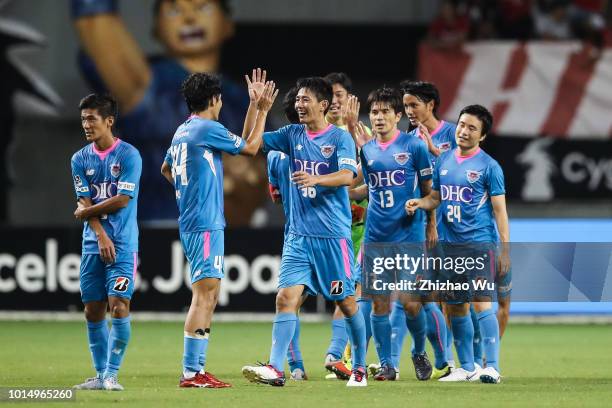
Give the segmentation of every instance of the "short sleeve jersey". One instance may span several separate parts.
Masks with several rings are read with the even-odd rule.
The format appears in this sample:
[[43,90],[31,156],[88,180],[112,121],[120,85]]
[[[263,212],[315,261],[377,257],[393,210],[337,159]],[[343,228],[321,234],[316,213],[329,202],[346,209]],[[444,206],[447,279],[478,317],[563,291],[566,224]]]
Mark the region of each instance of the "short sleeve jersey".
[[[138,252],[137,204],[142,163],[138,150],[128,143],[116,138],[113,145],[107,150],[99,151],[93,143],[86,146],[73,155],[71,161],[72,174],[74,187],[77,198],[85,197],[91,199],[94,205],[117,195],[125,195],[131,197],[128,205],[111,214],[104,214],[99,217],[105,231],[113,243],[117,253],[130,252]],[[99,250],[96,236],[88,221],[85,223],[83,231],[82,254],[98,254]]]
[[[289,155],[291,172],[304,171],[312,175],[324,175],[347,169],[356,175],[356,150],[354,141],[349,133],[332,125],[327,126],[323,131],[316,133],[307,132],[304,125],[293,125],[283,127],[276,131],[263,133],[264,150],[277,150]],[[298,235],[325,238],[351,238],[351,215],[347,186],[333,187],[315,186],[301,189],[295,183],[290,184],[290,232]]]
[[240,153],[245,145],[244,139],[232,133],[218,122],[201,118],[197,116],[190,116],[176,131],[166,155],[165,160],[172,169],[176,200],[179,211],[179,229],[181,233],[220,230],[225,228],[223,193],[223,176],[222,151],[234,155]]

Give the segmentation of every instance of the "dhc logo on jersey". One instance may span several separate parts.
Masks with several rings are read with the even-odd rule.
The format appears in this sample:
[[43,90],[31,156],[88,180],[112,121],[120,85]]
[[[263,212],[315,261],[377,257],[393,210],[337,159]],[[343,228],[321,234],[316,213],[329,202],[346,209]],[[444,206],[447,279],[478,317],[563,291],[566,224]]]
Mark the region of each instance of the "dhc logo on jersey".
[[297,157],[294,161],[295,167],[295,171],[303,171],[312,175],[323,175],[329,173],[329,164],[325,162],[313,161],[297,159]]
[[405,184],[406,180],[405,174],[403,169],[396,170],[389,170],[382,172],[376,172],[368,173],[369,182],[369,186],[373,188],[381,187],[400,186]]
[[105,200],[116,195],[117,193],[117,183],[113,182],[104,182],[97,184],[92,184],[91,186],[94,193],[92,199],[94,201],[98,201]]
[[483,173],[475,170],[466,170],[466,175],[468,182],[473,183],[479,180],[482,174]]
[[322,155],[326,158],[330,158],[333,154],[335,150],[335,146],[331,145],[324,145],[320,147],[320,148]]
[[402,152],[393,154],[395,160],[399,165],[403,165],[407,163],[410,158],[410,153],[406,152]]
[[443,200],[450,201],[467,203],[471,203],[473,196],[473,191],[471,187],[464,186],[450,185],[441,185],[441,199]]

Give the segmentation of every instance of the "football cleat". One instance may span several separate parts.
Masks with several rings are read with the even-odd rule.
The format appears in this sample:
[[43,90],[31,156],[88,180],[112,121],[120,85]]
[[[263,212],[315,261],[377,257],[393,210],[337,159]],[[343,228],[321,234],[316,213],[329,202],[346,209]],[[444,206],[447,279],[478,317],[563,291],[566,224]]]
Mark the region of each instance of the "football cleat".
[[258,363],[258,366],[243,366],[242,371],[243,376],[251,382],[266,384],[274,386],[284,386],[285,382],[285,376],[283,372],[279,371],[272,366],[268,364]]
[[479,378],[482,383],[497,384],[501,382],[501,376],[494,367],[490,366],[488,366],[480,371],[480,374]]
[[396,370],[392,367],[387,366],[383,366],[379,368],[379,369],[373,377],[375,381],[394,381],[397,379],[397,375]]
[[343,361],[339,359],[335,359],[333,356],[328,354],[325,361],[325,368],[329,371],[335,374],[338,379],[347,380],[351,377],[351,370],[347,367]]
[[358,369],[354,369],[356,370],[353,370],[349,379],[349,380],[346,385],[348,387],[366,387],[367,385],[367,380],[365,370]]
[[123,391],[124,387],[118,383],[117,377],[115,376],[110,376],[103,379],[103,386],[105,390],[114,391]]
[[478,382],[480,379],[480,375],[482,371],[482,367],[477,363],[474,363],[475,371],[477,374],[468,381],[473,382]]
[[[304,370],[298,367],[292,370],[290,375],[290,379],[293,380],[298,381],[307,380],[308,378]],[[335,379],[335,374],[334,377]]]
[[378,372],[381,367],[381,364],[377,363],[370,363],[367,368],[370,375],[371,376],[375,376]]
[[212,374],[208,372],[204,372],[202,375],[205,381],[213,385],[212,388],[227,388],[231,387],[231,384],[222,381],[217,378]]
[[473,378],[478,378],[478,369],[471,372],[466,370],[462,368],[457,368],[450,371],[452,372],[448,375],[439,379],[438,381],[443,382],[464,382],[473,381]]
[[414,365],[416,377],[418,380],[423,381],[429,380],[432,374],[432,366],[428,358],[426,353],[421,354],[416,354],[412,356],[412,360]]
[[436,369],[438,368],[433,367],[432,372],[430,379],[435,380],[437,380],[446,376],[450,374],[451,372],[451,367],[447,364],[446,364],[440,369]]
[[329,375],[328,373],[325,377],[326,380],[336,380],[340,379],[335,375],[337,374],[331,373]]
[[74,389],[81,390],[100,390],[104,389],[103,381],[101,378],[97,377],[92,377],[94,378],[89,378],[85,380],[85,382],[73,386]]

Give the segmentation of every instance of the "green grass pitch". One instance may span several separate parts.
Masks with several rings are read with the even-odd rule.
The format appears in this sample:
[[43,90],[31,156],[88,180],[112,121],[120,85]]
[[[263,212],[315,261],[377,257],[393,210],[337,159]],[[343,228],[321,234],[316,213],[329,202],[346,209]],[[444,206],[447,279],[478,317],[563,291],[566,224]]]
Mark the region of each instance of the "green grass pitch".
[[[401,365],[401,381],[382,383],[370,382],[366,389],[348,389],[343,381],[325,380],[322,365],[331,330],[329,323],[303,324],[301,345],[309,380],[304,382],[288,381],[285,387],[279,388],[249,383],[241,376],[241,366],[267,359],[270,346],[271,323],[221,323],[213,325],[207,365],[207,369],[222,379],[233,383],[233,389],[181,389],[177,387],[182,355],[182,324],[162,322],[133,322],[132,337],[120,375],[120,381],[126,388],[125,392],[78,391],[75,403],[55,403],[51,406],[107,406],[118,402],[123,406],[170,407],[205,406],[209,407],[304,406],[315,408],[347,406],[383,407],[424,406],[452,407],[545,406],[612,406],[612,325],[510,325],[503,340],[501,358],[503,381],[500,385],[473,383],[446,384],[416,381],[409,357],[409,340],[406,344]],[[86,338],[85,324],[74,322],[4,322],[0,323],[0,387],[68,387],[93,374]],[[375,362],[375,351],[370,347],[368,362]],[[40,407],[41,403],[18,403],[18,407],[33,406]]]

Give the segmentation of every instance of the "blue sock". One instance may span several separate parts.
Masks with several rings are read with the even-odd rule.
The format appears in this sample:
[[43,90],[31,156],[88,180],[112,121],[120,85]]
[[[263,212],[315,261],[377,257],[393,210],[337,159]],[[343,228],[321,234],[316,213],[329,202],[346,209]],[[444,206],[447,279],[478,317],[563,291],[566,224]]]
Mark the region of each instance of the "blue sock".
[[205,329],[204,341],[203,345],[200,345],[200,352],[198,362],[199,368],[200,366],[200,371],[204,372],[205,370],[206,358],[207,350],[209,343],[209,341],[210,329]]
[[451,316],[451,323],[455,346],[461,367],[465,370],[470,371],[474,371],[473,340],[474,327],[471,320],[470,315],[464,316]]
[[121,365],[131,335],[130,316],[123,318],[112,318],[112,324],[109,336],[109,344],[108,349],[109,349],[107,366],[104,377],[117,376],[117,373]]
[[500,342],[499,335],[499,327],[496,315],[491,308],[477,314],[485,356],[487,359],[487,366],[492,366],[500,373],[499,364],[499,346]]
[[366,327],[363,315],[359,310],[352,317],[345,317],[346,326],[352,348],[352,363],[353,369],[361,369],[365,370],[365,361],[367,348],[366,337]]
[[297,319],[297,315],[294,313],[277,313],[274,320],[272,332],[272,345],[270,355],[269,364],[279,371],[284,372],[284,362],[291,340],[294,335]]
[[391,327],[389,319],[389,314],[380,315],[372,314],[371,318],[372,330],[376,348],[380,363],[383,366],[392,366],[391,351]]
[[287,358],[289,366],[290,372],[297,368],[301,368],[304,372],[303,359],[301,353],[299,342],[300,334],[300,322],[299,317],[296,316],[296,323],[293,336],[289,345],[287,353]]
[[477,314],[474,309],[472,304],[470,307],[470,315],[474,328],[474,337],[473,342],[474,356],[474,360],[479,366],[483,367],[483,347],[481,339],[481,334]]
[[438,306],[434,303],[425,303],[422,308],[426,314],[427,322],[427,336],[433,348],[435,357],[435,367],[440,369],[446,365],[446,323],[443,315]]
[[372,335],[371,322],[372,300],[367,298],[359,298],[357,301],[360,311],[363,316],[365,324],[366,338],[366,350]]
[[203,369],[205,361],[204,351],[209,341],[202,336],[188,335],[186,332],[184,336],[183,371],[184,373],[188,372],[195,373],[199,372]]
[[447,362],[449,362],[454,361],[453,346],[453,332],[451,327],[450,327],[446,324],[446,320],[444,320],[444,321],[446,325],[446,334],[447,332],[446,341],[446,356]]
[[106,369],[108,356],[108,341],[109,333],[107,321],[105,319],[99,322],[87,322],[89,345],[95,370],[96,370],[98,377],[102,378]]
[[405,337],[408,332],[405,313],[403,306],[399,301],[393,302],[390,316],[391,332],[391,357],[394,368],[398,369],[400,364],[400,359],[403,347]]
[[345,324],[344,318],[332,320],[332,335],[331,339],[330,344],[326,353],[331,355],[337,359],[341,358],[345,348],[348,341],[348,335]]
[[412,353],[413,355],[425,353],[426,337],[427,327],[427,323],[426,314],[421,306],[419,313],[414,317],[407,313],[406,314],[406,320],[408,329],[413,339],[413,344]]

